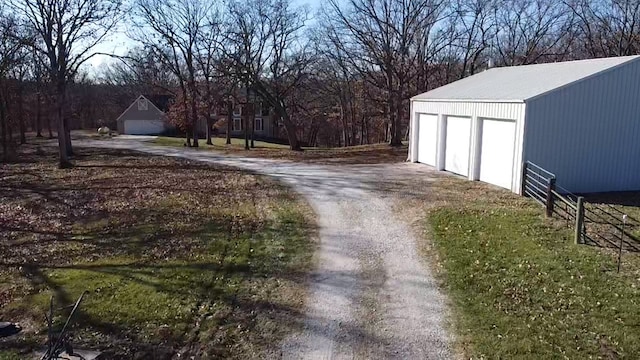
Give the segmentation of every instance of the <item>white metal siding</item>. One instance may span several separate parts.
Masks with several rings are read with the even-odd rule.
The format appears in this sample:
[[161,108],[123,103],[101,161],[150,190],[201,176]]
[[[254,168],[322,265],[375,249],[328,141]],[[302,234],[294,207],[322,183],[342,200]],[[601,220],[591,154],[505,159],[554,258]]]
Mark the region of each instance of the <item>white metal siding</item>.
[[509,120],[481,119],[481,138],[479,176],[479,180],[506,188],[511,189],[513,179],[516,125],[515,121]]
[[[411,162],[418,162],[417,150],[418,136],[417,131],[412,131],[416,126],[417,119],[419,113],[440,114],[440,117],[455,116],[468,117],[472,119],[471,127],[472,131],[471,137],[472,141],[472,156],[470,160],[470,179],[477,179],[479,159],[476,159],[473,151],[477,146],[478,141],[476,140],[478,128],[477,123],[481,118],[504,119],[512,119],[516,121],[516,128],[513,178],[511,186],[511,190],[518,193],[520,192],[522,156],[523,143],[525,119],[525,104],[510,102],[500,103],[478,102],[447,102],[415,100],[411,102],[411,113],[412,117],[411,121],[412,129],[410,136],[412,144],[409,148]],[[445,131],[440,130],[440,142],[444,144],[444,139]],[[441,159],[442,164],[438,165],[438,169],[444,169],[444,158]],[[445,155],[442,151],[437,156]]]
[[418,135],[421,140],[418,144],[418,156],[417,161],[423,163],[433,166],[436,166],[437,144],[438,116],[430,114],[419,114]]
[[525,158],[556,174],[559,185],[573,192],[595,192],[640,190],[640,62],[632,62],[628,64],[542,96],[527,103],[527,118],[525,148]]
[[446,121],[445,165],[445,170],[453,172],[461,175],[468,176],[469,172],[469,165],[471,138],[471,118],[463,117],[447,116]]

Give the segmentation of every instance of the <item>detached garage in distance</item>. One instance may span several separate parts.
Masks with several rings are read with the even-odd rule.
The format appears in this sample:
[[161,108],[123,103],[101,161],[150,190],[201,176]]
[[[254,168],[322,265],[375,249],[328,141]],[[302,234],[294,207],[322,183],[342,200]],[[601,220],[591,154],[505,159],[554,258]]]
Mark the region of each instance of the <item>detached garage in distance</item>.
[[409,153],[410,160],[464,176],[471,180],[479,180],[509,189],[520,194],[523,163],[529,161],[556,175],[558,185],[574,193],[581,193],[640,190],[640,56],[630,56],[511,67],[494,68],[411,98],[411,127]]
[[167,118],[165,112],[167,109],[170,97],[166,96],[159,96],[153,97],[154,102],[141,94],[117,119],[117,129],[119,134],[140,135],[157,135],[162,133],[168,128],[167,123]]

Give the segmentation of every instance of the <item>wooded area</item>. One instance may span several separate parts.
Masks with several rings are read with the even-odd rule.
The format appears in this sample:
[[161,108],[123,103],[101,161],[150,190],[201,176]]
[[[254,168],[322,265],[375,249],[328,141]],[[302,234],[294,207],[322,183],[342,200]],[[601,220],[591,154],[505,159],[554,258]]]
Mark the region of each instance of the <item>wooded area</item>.
[[[224,107],[247,88],[270,107],[294,151],[300,148],[300,142],[315,146],[345,146],[385,142],[399,146],[408,133],[409,97],[484,70],[489,66],[505,66],[637,54],[640,47],[640,0],[331,0],[315,12],[286,0],[209,1],[201,0],[0,0],[0,126],[3,159],[9,155],[12,144],[26,141],[25,132],[34,131],[40,136],[58,134],[61,167],[69,166],[69,156],[73,154],[69,130],[104,125],[115,128],[115,118],[140,94],[173,95],[171,119],[186,132],[189,146],[199,146],[193,120],[207,120],[210,138],[212,108]],[[111,36],[116,25],[125,29],[132,43],[127,56],[113,56],[110,64],[94,70],[85,64],[97,53],[97,46]]]

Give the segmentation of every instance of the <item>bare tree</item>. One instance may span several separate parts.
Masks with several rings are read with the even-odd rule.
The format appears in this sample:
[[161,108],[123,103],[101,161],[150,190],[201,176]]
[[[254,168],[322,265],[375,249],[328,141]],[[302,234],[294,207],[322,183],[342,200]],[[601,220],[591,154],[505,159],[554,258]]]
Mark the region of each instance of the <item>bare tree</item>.
[[581,45],[581,57],[594,57],[636,55],[640,50],[640,1],[634,0],[601,0],[597,1],[579,0],[566,0],[565,3],[576,17],[574,26],[578,33],[578,40]]
[[323,110],[327,118],[335,117],[340,127],[340,140],[344,146],[354,145],[355,138],[354,134],[358,117],[357,98],[354,90],[359,80],[357,70],[350,65],[349,54],[338,44],[334,41],[335,37],[327,36],[324,29],[314,35],[314,40],[319,48],[318,52],[322,58],[314,69],[314,75],[318,92],[324,95],[325,102],[329,102]]
[[487,51],[490,46],[491,32],[495,26],[494,15],[497,5],[495,0],[458,0],[452,5],[454,6],[451,19],[454,23],[455,33],[455,39],[452,43],[452,49],[457,55],[456,60],[460,62],[460,67],[459,78],[475,74],[483,65],[483,60],[488,56]]
[[519,65],[562,60],[566,54],[566,50],[562,45],[569,44],[563,41],[570,32],[572,21],[571,14],[565,4],[552,0],[518,0],[499,3],[496,9],[495,20],[496,24],[493,47],[498,58],[498,63],[504,65]]
[[2,3],[0,3],[0,126],[3,155],[3,159],[6,160],[8,156],[8,135],[10,136],[7,112],[7,106],[9,99],[9,93],[7,90],[7,78],[9,74],[15,70],[22,60],[25,53],[25,46],[28,41],[21,32],[19,23],[17,18],[6,12]]
[[341,47],[350,55],[351,64],[371,85],[383,90],[386,94],[386,103],[391,146],[398,146],[402,144],[403,131],[402,124],[406,110],[405,104],[409,94],[409,84],[416,71],[415,66],[420,55],[417,44],[425,38],[425,31],[433,27],[444,8],[446,2],[439,0],[349,0],[344,6],[336,0],[330,0],[329,10],[325,12],[324,22],[329,24],[333,41]]
[[126,55],[116,57],[118,61],[103,65],[97,75],[99,82],[103,84],[108,84],[114,87],[120,88],[125,92],[127,97],[126,102],[130,105],[131,97],[143,94],[159,92],[173,94],[178,85],[175,75],[173,73],[156,54],[153,49],[147,48],[133,48]]
[[221,15],[217,9],[213,9],[208,13],[207,25],[200,33],[196,43],[197,51],[195,58],[197,65],[197,70],[200,76],[200,80],[204,89],[202,94],[205,111],[203,115],[206,120],[206,143],[212,146],[212,134],[213,120],[212,113],[218,109],[225,106],[224,102],[230,95],[230,89],[232,86],[229,78],[225,76],[223,53],[220,47],[223,42],[223,38],[221,26],[222,22]]
[[[42,55],[32,49],[28,59],[30,77],[33,83],[32,89],[35,93],[34,96],[36,112],[35,117],[35,123],[36,137],[43,137],[42,132],[42,107],[43,93],[45,90],[45,84],[47,81],[47,74],[45,60]],[[51,126],[49,122],[49,131],[50,137],[52,137]]]
[[228,9],[229,17],[227,24],[228,32],[226,54],[232,61],[231,73],[247,88],[254,90],[260,98],[274,109],[275,117],[284,123],[291,150],[301,150],[297,134],[297,128],[290,116],[290,105],[287,100],[308,73],[309,66],[314,59],[307,42],[301,35],[307,19],[306,11],[302,8],[293,8],[288,0],[252,0],[245,2],[231,2]]
[[24,109],[25,97],[25,87],[28,75],[29,67],[25,60],[28,58],[29,52],[27,48],[23,47],[20,52],[19,56],[22,61],[18,62],[9,73],[11,79],[14,85],[12,87],[12,102],[15,107],[15,119],[18,125],[20,138],[20,144],[26,144],[26,129]]
[[17,13],[24,17],[30,29],[37,37],[33,45],[37,51],[47,57],[49,77],[52,82],[56,97],[56,112],[58,125],[59,167],[64,168],[72,166],[68,157],[73,153],[68,123],[64,113],[67,100],[66,95],[67,85],[76,75],[83,64],[97,54],[93,49],[102,42],[119,21],[123,8],[122,0],[16,0],[13,6]]
[[137,0],[135,15],[133,21],[137,28],[135,38],[147,46],[154,49],[156,53],[172,71],[178,80],[182,95],[184,111],[190,118],[186,119],[187,127],[187,145],[192,146],[189,137],[193,136],[193,146],[198,148],[198,108],[199,88],[197,82],[197,75],[198,41],[207,37],[205,28],[211,24],[210,18],[213,7],[211,2],[204,0]]

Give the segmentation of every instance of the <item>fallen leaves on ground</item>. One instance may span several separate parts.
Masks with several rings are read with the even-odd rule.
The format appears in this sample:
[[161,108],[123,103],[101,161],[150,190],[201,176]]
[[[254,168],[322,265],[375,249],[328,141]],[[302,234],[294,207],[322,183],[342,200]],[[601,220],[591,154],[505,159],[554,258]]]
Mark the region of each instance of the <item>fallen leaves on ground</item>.
[[296,314],[304,300],[304,280],[311,261],[313,221],[309,208],[278,183],[257,175],[229,168],[117,150],[76,149],[75,167],[67,170],[56,169],[55,149],[38,146],[23,146],[17,162],[0,167],[0,318],[23,323],[25,330],[21,336],[4,345],[26,353],[34,343],[44,343],[42,314],[51,295],[61,304],[71,303],[84,289],[90,291],[73,331],[73,341],[79,345],[101,348],[112,358],[144,357],[161,358],[176,356],[253,357],[271,347],[287,332],[298,326]]

